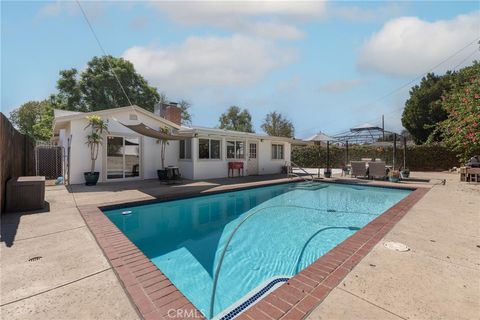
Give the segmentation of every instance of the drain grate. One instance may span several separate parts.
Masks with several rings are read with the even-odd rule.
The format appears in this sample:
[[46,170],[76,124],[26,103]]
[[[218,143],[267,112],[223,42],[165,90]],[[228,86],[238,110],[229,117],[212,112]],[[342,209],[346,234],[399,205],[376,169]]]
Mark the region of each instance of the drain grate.
[[327,212],[337,212],[337,210],[333,209],[327,209]]
[[30,259],[29,257],[28,262],[35,262],[40,260],[41,258],[42,260],[42,256],[36,256],[31,258]]
[[402,243],[396,242],[388,241],[384,243],[384,246],[388,249],[400,252],[405,252],[410,251],[410,248],[406,245]]

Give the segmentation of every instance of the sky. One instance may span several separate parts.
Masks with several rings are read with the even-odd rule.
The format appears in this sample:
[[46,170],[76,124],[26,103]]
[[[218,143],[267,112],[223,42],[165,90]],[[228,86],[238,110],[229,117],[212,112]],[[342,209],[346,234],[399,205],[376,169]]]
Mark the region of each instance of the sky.
[[[131,61],[138,72],[171,101],[186,99],[192,103],[193,125],[217,127],[220,114],[233,105],[248,109],[252,115],[255,130],[259,133],[266,114],[272,111],[280,112],[294,123],[296,137],[305,138],[319,131],[335,134],[364,123],[379,124],[384,113],[386,129],[401,131],[401,114],[411,86],[418,83],[422,75],[429,71],[439,74],[466,66],[480,59],[480,1],[357,1],[353,2],[337,1],[275,1],[263,2],[243,1],[169,1],[81,1],[82,6],[107,53]],[[55,92],[59,70],[72,68],[83,69],[91,58],[102,54],[76,3],[69,1],[1,1],[1,111],[6,114],[29,100],[42,100]]]

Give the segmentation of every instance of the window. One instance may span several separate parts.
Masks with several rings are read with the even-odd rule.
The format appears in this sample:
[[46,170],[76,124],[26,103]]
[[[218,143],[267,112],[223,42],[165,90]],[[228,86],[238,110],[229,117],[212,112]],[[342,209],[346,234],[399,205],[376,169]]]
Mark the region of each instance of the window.
[[284,146],[281,144],[272,144],[272,159],[284,160]]
[[199,139],[199,159],[220,159],[220,144],[221,146],[220,140],[210,139]]
[[188,140],[180,140],[180,144],[179,157],[181,159],[191,159],[191,139],[186,139]]
[[227,159],[244,159],[244,142],[242,141],[227,141]]
[[250,143],[249,146],[249,158],[254,159],[258,158],[257,157],[257,144],[255,143]]

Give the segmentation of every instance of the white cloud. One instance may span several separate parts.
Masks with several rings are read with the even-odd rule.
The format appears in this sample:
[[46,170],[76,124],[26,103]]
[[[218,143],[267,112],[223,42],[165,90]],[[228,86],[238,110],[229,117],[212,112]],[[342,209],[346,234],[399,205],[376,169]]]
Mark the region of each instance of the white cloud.
[[179,1],[171,1],[169,2],[152,2],[152,5],[162,11],[167,13],[170,18],[185,25],[229,25],[234,20],[239,19],[273,15],[291,19],[302,20],[322,17],[325,11],[326,5],[326,1],[221,1],[191,1],[187,2]]
[[62,11],[61,4],[60,2],[53,2],[45,5],[41,7],[37,15],[38,18],[45,18],[49,17],[58,16],[61,12]]
[[[380,31],[372,35],[362,48],[358,62],[359,68],[395,75],[418,75],[439,63],[465,46],[480,36],[480,12],[474,12],[467,15],[461,15],[451,20],[443,20],[432,22],[425,21],[415,17],[403,17],[391,20],[384,25]],[[475,44],[440,66],[435,72],[443,72],[454,67],[475,50],[479,48]]]
[[304,33],[296,27],[291,25],[278,23],[274,22],[259,22],[252,24],[248,24],[243,28],[244,32],[249,34],[253,34],[262,38],[283,39],[299,39],[304,37]]
[[231,1],[199,1],[181,2],[175,1],[173,2],[151,2],[151,5],[172,20],[180,24],[188,26],[209,26],[228,30],[233,32],[259,36],[265,38],[273,38],[296,39],[303,37],[303,32],[297,28],[294,24],[299,22],[322,18],[325,12],[326,4],[324,1]]
[[[59,16],[66,14],[72,16],[82,14],[78,5],[75,1],[56,1],[54,2],[50,2],[42,6],[36,15],[36,20],[46,19]],[[84,10],[89,18],[92,19],[98,18],[104,14],[106,3],[97,1],[81,1],[81,5]]]
[[320,86],[320,91],[325,92],[332,93],[343,92],[348,91],[365,83],[364,82],[364,81],[359,79],[356,79],[352,80],[346,80],[334,81],[324,84]]
[[181,45],[165,47],[132,47],[125,51],[122,56],[133,63],[137,71],[161,90],[178,94],[196,88],[202,88],[213,86],[251,85],[258,81],[271,71],[295,59],[295,53],[291,50],[278,47],[271,42],[241,35],[234,35],[230,37],[189,37]]
[[366,9],[358,6],[352,5],[338,5],[334,6],[328,11],[328,15],[351,21],[358,22],[366,22],[385,21],[401,14],[404,10],[404,5],[396,3],[388,3],[372,8]]

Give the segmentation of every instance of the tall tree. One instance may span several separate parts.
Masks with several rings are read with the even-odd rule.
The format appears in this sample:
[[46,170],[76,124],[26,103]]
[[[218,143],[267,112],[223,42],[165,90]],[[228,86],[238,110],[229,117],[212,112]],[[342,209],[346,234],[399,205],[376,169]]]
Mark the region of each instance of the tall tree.
[[454,74],[449,71],[446,75],[440,76],[429,73],[426,77],[422,78],[420,85],[415,85],[410,91],[410,98],[406,101],[405,108],[402,115],[402,124],[410,133],[417,144],[425,143],[434,130],[437,123],[447,119],[447,113],[441,103],[440,99],[444,91],[448,91],[451,86],[451,79]]
[[294,127],[291,121],[287,119],[280,113],[274,111],[267,114],[265,118],[264,122],[261,127],[268,135],[273,136],[285,137],[294,138]]
[[227,111],[221,115],[219,119],[220,123],[220,128],[223,129],[253,133],[254,132],[252,124],[252,119],[250,114],[246,108],[242,110],[237,106],[231,106]]
[[189,110],[191,107],[191,103],[188,101],[183,99],[179,101],[178,105],[182,112],[181,115],[182,125],[190,125],[192,122],[192,116]]
[[59,73],[60,77],[57,83],[58,94],[54,94],[50,96],[50,101],[54,108],[74,111],[78,111],[82,112],[87,111],[84,101],[82,100],[82,96],[79,84],[77,80],[78,76],[78,71],[74,68],[66,70],[61,70]]
[[29,136],[36,140],[49,140],[52,136],[53,109],[47,101],[29,101],[10,113],[10,120],[20,132]]
[[[116,58],[111,56],[93,57],[89,62],[85,70],[79,74],[76,69],[64,70],[60,71],[60,78],[57,82],[58,93],[51,97],[51,102],[55,108],[78,111],[95,111],[126,106],[130,104],[125,96],[125,92],[132,103],[153,112],[155,103],[159,101],[160,97],[156,88],[149,86],[148,82],[139,74],[135,70],[133,64],[122,58]],[[118,84],[117,77],[122,86]]]

